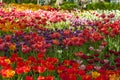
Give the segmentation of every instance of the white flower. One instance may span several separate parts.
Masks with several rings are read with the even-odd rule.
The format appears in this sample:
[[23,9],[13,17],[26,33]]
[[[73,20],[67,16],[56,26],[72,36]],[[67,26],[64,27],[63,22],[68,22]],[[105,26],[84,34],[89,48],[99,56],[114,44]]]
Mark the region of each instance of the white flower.
[[61,54],[63,51],[61,50],[57,50],[57,52]]

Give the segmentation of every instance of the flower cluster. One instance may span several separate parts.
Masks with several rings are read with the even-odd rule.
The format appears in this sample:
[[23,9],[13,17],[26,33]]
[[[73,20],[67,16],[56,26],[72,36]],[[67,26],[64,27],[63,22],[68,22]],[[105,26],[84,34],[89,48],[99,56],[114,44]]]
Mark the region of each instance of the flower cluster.
[[56,10],[50,6],[43,6],[32,4],[16,4],[12,3],[7,6],[8,7],[16,8],[16,9],[21,11],[22,10],[26,10],[26,9],[35,11],[40,9],[45,10]]
[[10,32],[8,31],[14,32],[15,30],[19,30],[27,28],[33,29],[33,30],[37,28],[38,29],[45,26],[46,25],[51,25],[46,23],[49,23],[47,22],[53,23],[62,22],[60,21],[65,21],[72,17],[72,15],[71,14],[63,13],[62,13],[58,11],[47,11],[41,10],[33,11],[29,10],[23,11],[17,11],[17,9],[13,8],[6,8],[8,9],[1,8],[0,11],[0,29],[5,32]]

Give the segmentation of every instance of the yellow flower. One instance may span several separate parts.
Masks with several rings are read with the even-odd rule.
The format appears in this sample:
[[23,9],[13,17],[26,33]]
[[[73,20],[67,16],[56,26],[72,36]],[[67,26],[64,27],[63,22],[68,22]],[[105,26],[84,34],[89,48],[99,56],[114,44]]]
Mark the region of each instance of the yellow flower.
[[15,75],[15,71],[11,69],[3,69],[2,71],[1,69],[2,77],[7,78],[11,78]]
[[11,63],[10,59],[5,59],[5,63],[6,61],[8,64],[12,64]]
[[92,78],[96,78],[100,76],[100,73],[96,71],[95,71],[93,72],[92,73]]
[[7,70],[7,77],[10,78],[14,76],[15,72],[14,70]]
[[16,45],[15,44],[11,44],[9,47],[10,50],[14,51],[16,49]]
[[4,32],[8,32],[8,29],[4,28],[2,28],[3,33]]
[[44,5],[46,6],[42,6],[33,4],[17,4],[11,3],[13,4],[9,4],[8,9],[9,7],[16,8],[19,12],[19,10],[22,11],[27,10],[25,9],[30,10],[31,10],[35,11],[41,9],[46,10],[52,6]]
[[109,80],[120,80],[120,77],[115,74],[109,76]]

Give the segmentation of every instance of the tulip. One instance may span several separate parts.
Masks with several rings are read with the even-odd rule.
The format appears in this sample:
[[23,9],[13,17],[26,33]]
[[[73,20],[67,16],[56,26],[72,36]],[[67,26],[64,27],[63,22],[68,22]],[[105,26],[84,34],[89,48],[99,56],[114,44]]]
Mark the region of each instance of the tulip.
[[11,69],[2,69],[1,71],[2,77],[7,78],[11,78],[15,75],[15,71]]

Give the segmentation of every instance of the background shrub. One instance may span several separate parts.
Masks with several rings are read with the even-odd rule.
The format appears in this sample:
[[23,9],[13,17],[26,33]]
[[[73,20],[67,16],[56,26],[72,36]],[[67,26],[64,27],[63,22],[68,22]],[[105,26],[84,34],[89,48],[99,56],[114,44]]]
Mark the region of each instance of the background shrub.
[[113,3],[103,2],[105,3],[102,2],[100,3],[92,3],[87,5],[86,10],[98,10],[96,9],[105,10],[120,10],[120,4]]

